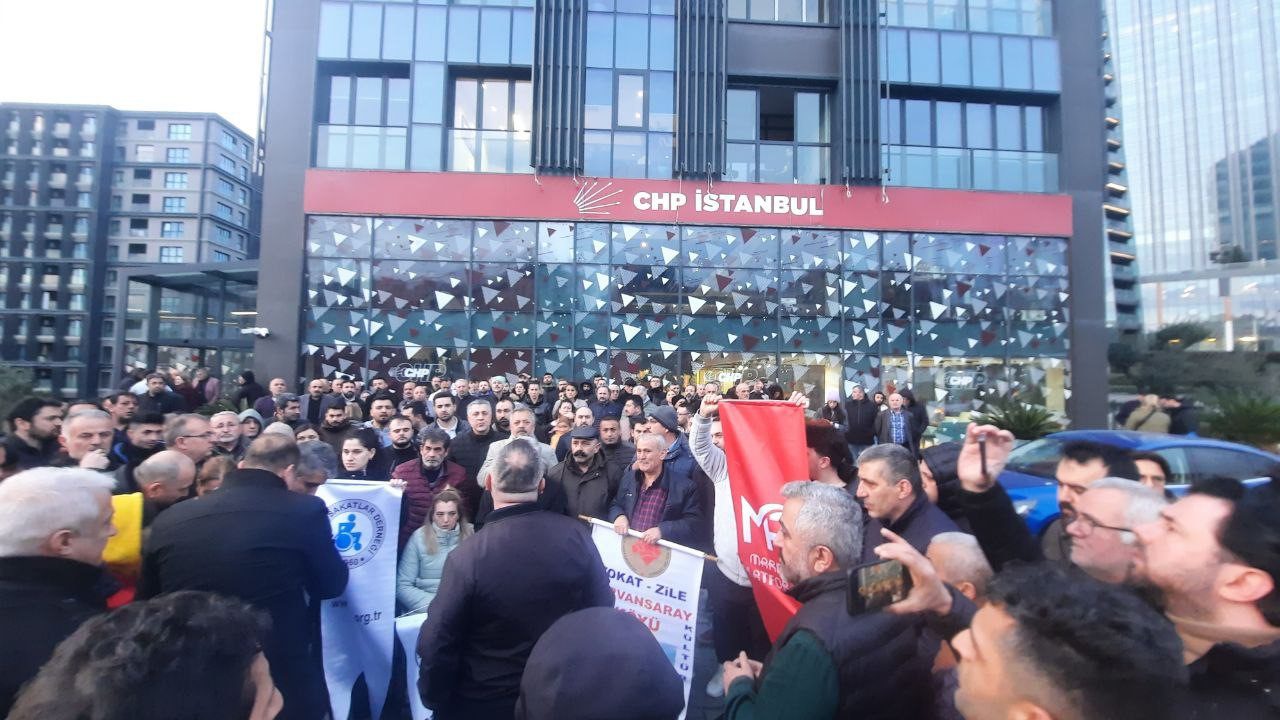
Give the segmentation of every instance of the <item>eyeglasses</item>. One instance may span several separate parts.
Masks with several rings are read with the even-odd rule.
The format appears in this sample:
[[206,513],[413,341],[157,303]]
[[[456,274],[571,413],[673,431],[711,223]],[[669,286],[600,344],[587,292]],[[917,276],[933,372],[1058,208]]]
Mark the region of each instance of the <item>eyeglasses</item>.
[[199,438],[209,440],[213,439],[215,436],[215,434],[211,432],[205,432],[207,433],[200,434],[182,435],[178,437],[185,438]]
[[1068,527],[1072,525],[1078,525],[1085,536],[1091,535],[1095,529],[1107,529],[1122,533],[1133,533],[1132,528],[1108,525],[1100,522],[1096,519],[1084,513],[1077,513],[1076,517],[1068,523]]

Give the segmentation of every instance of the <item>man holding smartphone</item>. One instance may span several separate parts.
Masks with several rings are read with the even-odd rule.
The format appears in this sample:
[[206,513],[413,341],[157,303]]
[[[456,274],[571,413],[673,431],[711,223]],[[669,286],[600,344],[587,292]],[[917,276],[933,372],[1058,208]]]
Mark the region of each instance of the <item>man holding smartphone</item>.
[[804,604],[775,641],[767,670],[744,654],[724,664],[725,718],[785,717],[794,719],[844,717],[897,719],[927,716],[931,705],[930,672],[933,658],[920,653],[921,620],[872,610],[851,617],[847,610],[849,570],[855,566],[861,553],[861,510],[846,490],[814,482],[798,481],[782,486],[784,501],[777,539],[781,574],[792,586],[788,592]]

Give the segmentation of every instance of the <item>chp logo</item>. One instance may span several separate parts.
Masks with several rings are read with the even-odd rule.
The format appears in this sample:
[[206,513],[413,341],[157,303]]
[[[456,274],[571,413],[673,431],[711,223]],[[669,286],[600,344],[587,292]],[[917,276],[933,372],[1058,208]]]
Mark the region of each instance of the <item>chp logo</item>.
[[345,499],[330,505],[328,511],[335,546],[350,570],[356,568],[370,561],[378,552],[384,543],[386,537],[387,523],[383,513],[375,504],[361,499]]
[[609,210],[621,203],[615,198],[622,193],[622,189],[612,189],[613,182],[600,183],[595,181],[581,185],[573,200],[573,204],[581,215],[609,215],[613,211]]
[[394,379],[401,382],[409,380],[416,381],[430,378],[434,374],[438,374],[439,364],[425,363],[421,364],[401,363],[387,372]]

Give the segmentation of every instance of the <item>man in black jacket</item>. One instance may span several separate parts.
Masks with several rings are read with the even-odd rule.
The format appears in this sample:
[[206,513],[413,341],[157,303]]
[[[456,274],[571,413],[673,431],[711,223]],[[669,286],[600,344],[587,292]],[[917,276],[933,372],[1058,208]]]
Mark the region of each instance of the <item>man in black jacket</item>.
[[635,458],[635,446],[631,443],[622,440],[620,422],[619,418],[605,418],[599,423],[598,427],[601,444],[601,453],[608,464],[620,472],[625,472],[631,465]]
[[875,421],[880,412],[880,408],[874,401],[867,397],[865,390],[861,386],[856,386],[851,390],[850,398],[846,403],[845,410],[846,420],[845,437],[850,449],[851,456],[856,460],[863,450],[875,443]]
[[779,635],[764,667],[744,655],[724,664],[725,719],[771,717],[900,719],[927,717],[931,705],[930,674],[933,656],[921,652],[922,623],[915,618],[872,611],[850,616],[846,608],[847,570],[857,564],[861,551],[861,513],[852,497],[841,488],[802,480],[782,486],[784,501],[777,540],[781,575],[794,586],[787,592],[804,604]]
[[566,499],[567,514],[571,517],[582,515],[603,519],[607,518],[609,507],[620,485],[623,472],[620,467],[608,464],[602,453],[598,430],[591,427],[579,427],[570,432],[570,455],[563,461],[551,467],[546,474],[548,483],[559,484]]
[[18,402],[5,417],[12,432],[6,440],[6,454],[20,471],[46,465],[57,455],[59,449],[58,438],[62,422],[61,403],[44,398],[28,397]]
[[512,717],[525,664],[536,641],[561,616],[588,607],[611,607],[614,599],[600,557],[585,527],[578,521],[538,509],[534,502],[543,483],[538,453],[526,439],[509,442],[498,457],[487,485],[496,505],[483,529],[447,556],[437,596],[431,604],[416,645],[421,662],[419,688],[424,705],[433,710],[437,720],[507,720]]
[[84,621],[105,610],[105,598],[114,590],[101,567],[103,550],[115,529],[112,524],[111,477],[90,470],[43,467],[19,473],[0,483],[0,633],[5,651],[0,652],[0,716],[7,716],[20,687],[52,656],[54,648]]
[[271,667],[271,673],[286,702],[281,718],[311,720],[324,716],[328,709],[322,670],[318,658],[319,631],[308,603],[339,596],[347,586],[348,568],[333,544],[326,505],[314,496],[288,491],[300,453],[292,437],[266,433],[251,444],[240,469],[226,475],[219,490],[194,502],[179,503],[160,514],[153,525],[144,556],[138,595],[141,599],[176,590],[204,590],[239,598],[271,615],[273,630],[263,649]]
[[886,527],[904,538],[921,553],[926,552],[932,537],[945,532],[959,532],[957,525],[931,502],[924,492],[917,462],[907,448],[894,444],[880,444],[864,451],[858,459],[858,483],[856,495],[870,517],[863,535],[862,563],[876,561],[874,550],[883,540],[879,530]]
[[468,508],[480,508],[483,491],[482,479],[478,479],[480,470],[488,454],[489,445],[496,441],[508,438],[509,434],[501,432],[492,426],[493,414],[491,402],[483,398],[475,398],[467,406],[467,430],[458,434],[450,445],[449,458],[463,467],[466,473],[466,480],[459,489]]
[[[120,494],[135,492],[139,490],[134,478],[134,472],[141,463],[164,448],[163,442],[165,417],[157,413],[136,413],[128,422],[125,442],[114,444],[110,454],[112,461],[120,464],[115,473],[117,482],[115,493]],[[238,420],[236,426],[238,430]]]

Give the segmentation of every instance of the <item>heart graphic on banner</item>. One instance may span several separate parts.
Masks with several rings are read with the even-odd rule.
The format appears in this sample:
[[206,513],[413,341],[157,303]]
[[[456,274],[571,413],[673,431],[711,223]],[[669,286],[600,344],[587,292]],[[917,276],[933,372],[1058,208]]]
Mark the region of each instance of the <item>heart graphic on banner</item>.
[[661,550],[657,545],[638,540],[632,543],[631,549],[646,565],[650,565],[661,556]]

